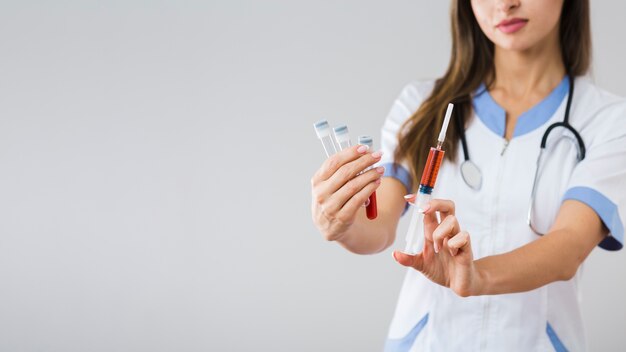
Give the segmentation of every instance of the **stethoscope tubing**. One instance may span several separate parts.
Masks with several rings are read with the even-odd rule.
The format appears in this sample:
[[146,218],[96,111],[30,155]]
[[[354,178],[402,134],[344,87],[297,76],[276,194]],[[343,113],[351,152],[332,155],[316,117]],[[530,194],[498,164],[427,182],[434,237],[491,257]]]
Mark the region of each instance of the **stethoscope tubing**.
[[[584,142],[578,131],[574,127],[569,124],[569,119],[572,100],[574,89],[574,81],[569,74],[568,76],[569,84],[569,91],[563,121],[554,123],[547,128],[542,137],[540,146],[541,150],[545,150],[546,143],[551,131],[558,127],[564,127],[572,133],[577,142],[579,149],[579,161],[584,159],[586,154],[586,150]],[[460,118],[460,114],[456,113],[455,116],[455,121],[457,129],[459,132],[463,152],[464,160],[471,162],[465,133],[465,129]],[[467,185],[473,188],[471,185]]]

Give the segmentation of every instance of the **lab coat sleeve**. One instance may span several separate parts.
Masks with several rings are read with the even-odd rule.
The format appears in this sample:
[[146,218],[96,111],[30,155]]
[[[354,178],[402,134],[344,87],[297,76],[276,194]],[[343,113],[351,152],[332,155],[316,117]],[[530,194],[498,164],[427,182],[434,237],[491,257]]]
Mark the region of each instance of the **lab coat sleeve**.
[[398,180],[405,186],[407,194],[411,192],[413,186],[408,164],[405,162],[397,162],[394,158],[394,153],[398,143],[398,135],[403,125],[417,110],[425,98],[429,95],[434,82],[428,81],[426,82],[413,82],[406,85],[398,97],[394,102],[386,118],[383,126],[381,130],[381,148],[384,155],[378,165],[385,167],[384,177],[392,177]]
[[626,124],[626,109],[620,109],[618,113],[605,119],[596,119],[595,124],[602,124],[598,132],[594,137],[594,143],[589,146],[585,157],[574,169],[564,196],[563,200],[572,199],[580,201],[591,207],[598,215],[610,232],[608,236],[598,245],[602,248],[608,250],[618,250],[623,247],[624,239],[624,224],[626,220],[626,131],[624,131]]

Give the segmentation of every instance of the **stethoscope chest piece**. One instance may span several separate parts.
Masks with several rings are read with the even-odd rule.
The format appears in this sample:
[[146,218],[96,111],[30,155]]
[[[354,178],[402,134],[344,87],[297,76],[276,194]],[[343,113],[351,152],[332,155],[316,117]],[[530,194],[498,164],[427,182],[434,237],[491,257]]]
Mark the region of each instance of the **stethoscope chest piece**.
[[461,174],[463,179],[467,185],[471,188],[475,190],[480,190],[482,183],[482,174],[480,170],[477,165],[470,160],[465,160],[460,167]]

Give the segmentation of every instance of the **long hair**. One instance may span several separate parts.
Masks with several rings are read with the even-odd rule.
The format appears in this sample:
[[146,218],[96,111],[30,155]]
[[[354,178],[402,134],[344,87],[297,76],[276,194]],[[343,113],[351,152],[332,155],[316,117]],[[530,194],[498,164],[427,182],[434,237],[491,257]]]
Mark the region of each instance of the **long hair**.
[[[399,143],[394,153],[395,162],[406,161],[410,167],[414,191],[417,187],[419,179],[426,161],[430,146],[435,144],[439,128],[442,124],[447,104],[452,101],[455,105],[453,118],[459,118],[462,122],[460,128],[464,128],[471,116],[472,108],[472,93],[483,83],[489,88],[495,79],[494,60],[494,44],[484,35],[473,13],[470,0],[453,0],[451,8],[452,49],[449,65],[444,76],[436,81],[431,95],[423,102],[419,108],[403,125],[398,134]],[[564,0],[559,23],[559,36],[562,60],[567,74],[573,77],[583,75],[588,71],[591,61],[591,40],[589,0]],[[446,140],[443,147],[446,152],[446,159],[455,161],[460,135],[458,124],[450,123]]]

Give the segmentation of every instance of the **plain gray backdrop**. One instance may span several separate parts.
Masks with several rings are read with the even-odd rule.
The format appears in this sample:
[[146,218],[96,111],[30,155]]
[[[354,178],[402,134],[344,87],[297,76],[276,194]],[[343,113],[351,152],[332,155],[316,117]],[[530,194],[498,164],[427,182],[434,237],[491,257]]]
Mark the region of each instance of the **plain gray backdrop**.
[[[392,261],[391,250],[372,256],[357,256],[323,240],[310,221],[310,178],[325,157],[311,125],[320,118],[349,125],[353,133],[376,136],[393,101],[407,81],[441,76],[449,59],[449,1],[225,1],[118,1],[3,1],[0,5],[0,351],[378,351],[382,348],[405,270]],[[584,311],[591,351],[620,350],[625,344],[626,255],[597,250],[588,258],[584,280]],[[626,80],[623,20],[624,2],[593,1],[592,8],[596,83],[611,91],[626,96]]]

